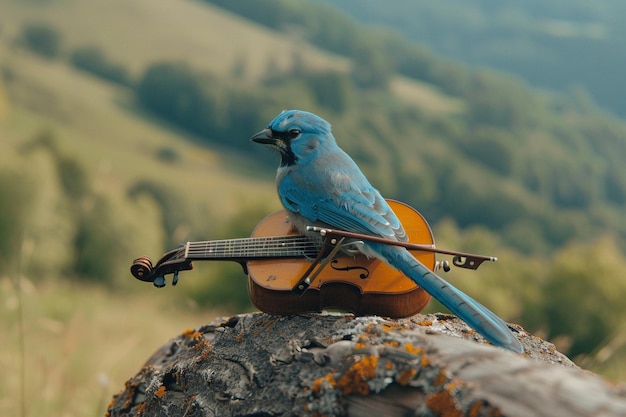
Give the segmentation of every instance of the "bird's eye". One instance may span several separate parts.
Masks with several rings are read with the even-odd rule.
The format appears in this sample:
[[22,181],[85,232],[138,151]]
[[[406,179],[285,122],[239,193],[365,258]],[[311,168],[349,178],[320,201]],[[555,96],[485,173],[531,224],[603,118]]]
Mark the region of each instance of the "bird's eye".
[[290,131],[289,129],[288,135],[290,139],[294,139],[298,137],[301,133],[302,132],[298,129],[291,129]]

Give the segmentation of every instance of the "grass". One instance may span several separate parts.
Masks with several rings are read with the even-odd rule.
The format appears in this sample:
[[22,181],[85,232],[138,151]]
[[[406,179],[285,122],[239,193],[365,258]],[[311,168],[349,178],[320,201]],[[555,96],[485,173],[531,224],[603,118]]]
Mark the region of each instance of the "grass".
[[49,22],[62,31],[64,41],[70,50],[86,45],[101,46],[112,60],[122,63],[136,75],[152,62],[165,59],[186,61],[194,67],[210,70],[222,75],[232,70],[234,62],[243,60],[247,66],[246,73],[249,78],[256,79],[271,65],[284,69],[290,65],[295,52],[301,53],[307,66],[320,66],[324,68],[347,68],[345,59],[331,56],[303,43],[278,36],[271,31],[204,3],[193,1],[161,0],[157,8],[151,0],[138,0],[131,3],[118,0],[85,2],[78,0],[53,1],[45,5],[18,0],[1,0],[3,11],[0,23],[7,33],[16,34],[24,22],[33,20]]
[[[154,351],[168,340],[190,327],[196,327],[211,320],[217,314],[190,310],[168,302],[168,292],[149,288],[143,293],[130,295],[112,294],[106,289],[66,282],[38,284],[22,277],[25,350],[26,416],[44,415],[51,416],[102,416],[111,396],[121,390],[126,380],[137,372]],[[0,356],[3,377],[0,381],[0,415],[21,416],[19,355],[18,296],[16,287],[7,276],[0,279],[0,308],[3,319],[0,323],[0,338],[4,341]]]
[[391,81],[390,88],[393,93],[399,98],[407,103],[414,105],[429,113],[438,114],[458,114],[462,113],[464,109],[462,100],[447,96],[438,91],[432,85],[409,79],[405,77],[397,76]]

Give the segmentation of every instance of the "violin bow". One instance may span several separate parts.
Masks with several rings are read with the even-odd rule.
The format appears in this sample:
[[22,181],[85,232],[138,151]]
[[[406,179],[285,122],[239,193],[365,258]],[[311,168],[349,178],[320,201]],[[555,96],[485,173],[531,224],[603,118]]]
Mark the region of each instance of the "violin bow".
[[410,250],[430,252],[449,255],[453,256],[453,264],[458,267],[468,269],[476,270],[484,261],[497,262],[497,257],[488,256],[436,248],[434,245],[427,245],[396,241],[380,237],[351,232],[328,228],[312,226],[308,226],[306,231],[315,232],[326,238],[345,238],[362,240],[399,246],[403,247]]

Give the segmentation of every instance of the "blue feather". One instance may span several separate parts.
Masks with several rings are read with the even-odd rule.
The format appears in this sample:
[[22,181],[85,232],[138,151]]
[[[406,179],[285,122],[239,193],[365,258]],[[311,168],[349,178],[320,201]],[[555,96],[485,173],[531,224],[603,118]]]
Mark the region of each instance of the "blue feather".
[[465,322],[483,336],[494,345],[503,347],[522,354],[524,349],[521,343],[512,333],[505,322],[499,317],[475,300],[432,272],[411,255],[405,248],[375,243],[369,245],[390,264],[398,269]]

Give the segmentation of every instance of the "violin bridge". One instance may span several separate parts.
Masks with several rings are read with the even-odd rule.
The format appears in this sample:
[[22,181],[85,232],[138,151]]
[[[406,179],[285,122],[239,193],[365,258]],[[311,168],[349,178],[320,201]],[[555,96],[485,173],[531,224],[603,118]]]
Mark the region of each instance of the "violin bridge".
[[[345,236],[338,239],[333,237],[329,237],[324,240],[324,246],[319,252],[317,257],[312,264],[292,289],[292,292],[298,295],[302,295],[306,291],[321,272],[334,258],[339,251],[345,239]],[[324,257],[325,250],[328,246],[332,246],[333,248],[328,255]]]

